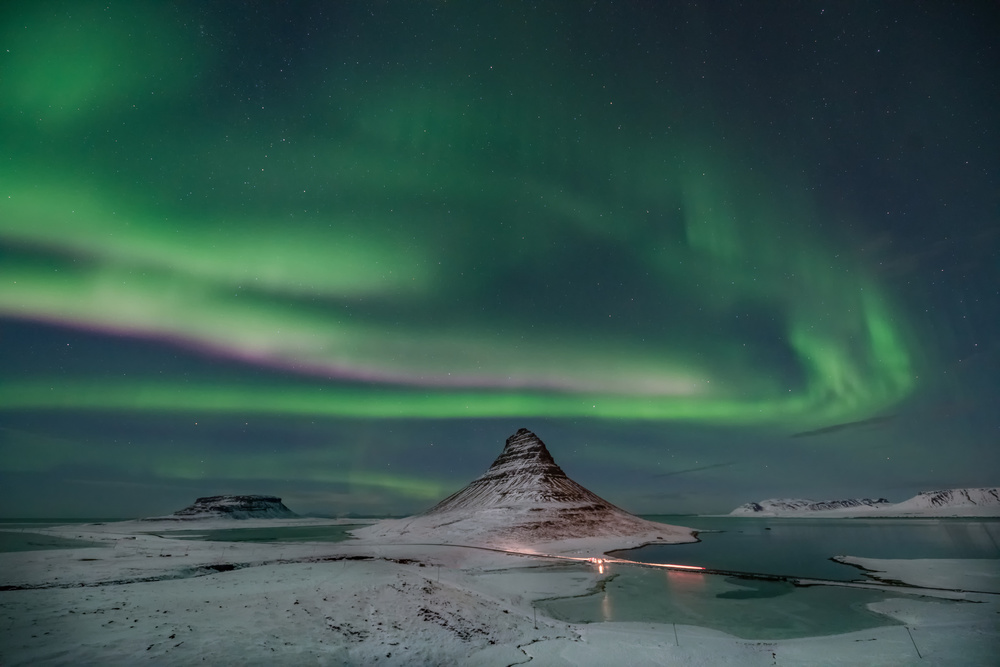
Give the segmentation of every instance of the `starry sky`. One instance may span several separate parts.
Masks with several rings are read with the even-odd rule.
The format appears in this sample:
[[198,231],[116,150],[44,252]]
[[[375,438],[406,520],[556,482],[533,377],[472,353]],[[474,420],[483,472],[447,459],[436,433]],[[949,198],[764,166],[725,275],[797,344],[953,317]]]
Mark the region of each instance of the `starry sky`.
[[613,503],[640,513],[727,512],[743,502],[771,497],[907,497],[928,489],[1000,484],[1000,101],[997,9],[990,3],[510,2],[151,2],[6,2],[0,12],[0,514],[7,517],[130,517],[170,513],[203,494],[273,493],[302,514],[406,514],[426,508],[483,472],[519,426],[535,430],[570,476]]

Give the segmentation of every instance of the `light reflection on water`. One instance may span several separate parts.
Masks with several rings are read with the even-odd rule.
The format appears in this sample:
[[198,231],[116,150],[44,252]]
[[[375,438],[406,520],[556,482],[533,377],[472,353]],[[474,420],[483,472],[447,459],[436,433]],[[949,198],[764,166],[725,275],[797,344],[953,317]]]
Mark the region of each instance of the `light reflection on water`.
[[601,600],[602,621],[613,621],[615,617],[614,611],[612,606],[611,597],[606,590],[602,593]]
[[888,598],[902,597],[898,594],[835,586],[794,587],[791,583],[744,579],[695,573],[653,570],[631,566],[613,566],[603,591],[595,591],[592,595],[544,600],[538,603],[540,610],[558,620],[580,623],[603,622],[636,622],[692,625],[716,629],[745,639],[782,639],[837,634],[900,623],[893,619],[870,611],[865,605]]
[[696,595],[701,594],[705,591],[706,585],[706,578],[704,574],[683,571],[665,570],[663,573],[667,580],[670,589],[682,595]]

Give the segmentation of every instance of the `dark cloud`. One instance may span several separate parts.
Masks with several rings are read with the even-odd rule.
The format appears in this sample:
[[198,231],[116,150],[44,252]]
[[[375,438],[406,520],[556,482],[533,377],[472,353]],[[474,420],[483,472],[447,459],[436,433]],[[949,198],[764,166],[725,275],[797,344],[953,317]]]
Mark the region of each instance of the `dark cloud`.
[[733,465],[737,462],[725,462],[695,467],[656,474],[655,477],[660,478],[685,474],[701,471],[720,468],[725,468]]
[[879,416],[867,419],[828,426],[822,428],[794,433],[790,437],[795,438],[825,435],[845,430],[864,428],[880,427],[895,419],[896,415],[888,415],[884,416]]

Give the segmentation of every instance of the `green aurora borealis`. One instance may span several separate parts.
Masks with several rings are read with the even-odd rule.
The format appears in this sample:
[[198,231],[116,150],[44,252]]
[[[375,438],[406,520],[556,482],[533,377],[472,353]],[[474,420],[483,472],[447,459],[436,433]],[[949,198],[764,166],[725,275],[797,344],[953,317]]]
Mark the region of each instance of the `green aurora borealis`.
[[[651,15],[598,4],[514,5],[501,11],[434,3],[253,4],[237,15],[231,3],[10,3],[3,11],[4,75],[0,81],[6,159],[0,165],[0,311],[7,372],[0,378],[0,432],[4,476],[45,484],[80,478],[174,486],[167,497],[276,488],[300,510],[410,512],[462,482],[467,472],[412,463],[416,442],[439,441],[447,462],[483,469],[517,425],[549,424],[551,433],[584,434],[594,442],[584,460],[601,468],[612,489],[646,473],[740,459],[705,475],[709,486],[737,476],[746,492],[766,495],[773,491],[745,483],[750,474],[731,440],[772,444],[772,454],[819,445],[786,437],[836,424],[865,422],[938,397],[926,389],[970,334],[995,366],[995,327],[955,335],[943,346],[940,331],[951,321],[944,292],[920,294],[918,276],[970,257],[997,277],[994,176],[963,182],[967,191],[946,222],[916,202],[902,202],[940,181],[960,178],[949,165],[965,136],[957,129],[934,156],[923,128],[936,125],[947,111],[920,98],[944,93],[964,102],[966,120],[986,117],[997,90],[967,72],[952,88],[936,88],[954,68],[967,67],[977,42],[908,88],[890,83],[920,74],[902,33],[859,28],[884,18],[834,11],[699,9],[678,2]],[[963,256],[935,257],[941,228],[980,240]],[[997,166],[995,128],[966,156]],[[968,270],[985,293],[973,319],[997,324],[989,286]],[[819,44],[809,62],[789,63],[807,33]],[[933,474],[886,479],[885,488],[932,482]],[[936,18],[902,16],[909,30],[928,30]],[[757,36],[739,35],[748,13],[762,24]],[[914,306],[925,296],[939,317],[931,321]],[[940,484],[970,485],[952,466]],[[885,156],[885,147],[913,146],[914,155]],[[939,265],[906,267],[906,258],[932,257]],[[954,185],[937,184],[937,196],[960,199]],[[570,455],[539,426],[560,462]],[[217,427],[216,436],[193,435],[192,423]],[[965,436],[980,446],[997,427]],[[291,432],[308,432],[298,445],[282,444]],[[855,488],[831,477],[816,486]],[[16,490],[6,500],[30,514]],[[132,423],[123,449],[118,425]],[[975,20],[951,17],[956,31]]]

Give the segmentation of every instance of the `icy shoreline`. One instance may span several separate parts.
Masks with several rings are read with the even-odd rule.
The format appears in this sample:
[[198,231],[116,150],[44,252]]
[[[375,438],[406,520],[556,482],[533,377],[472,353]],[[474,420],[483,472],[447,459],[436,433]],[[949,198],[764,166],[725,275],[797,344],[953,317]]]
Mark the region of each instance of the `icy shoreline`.
[[[141,661],[175,664],[265,664],[393,665],[436,664],[509,665],[532,661],[544,665],[615,664],[626,654],[633,665],[716,665],[993,664],[1000,637],[995,619],[1000,608],[996,594],[935,591],[925,593],[970,602],[957,606],[930,598],[889,599],[869,607],[905,624],[825,637],[767,641],[745,640],[714,630],[692,626],[646,623],[564,623],[538,614],[532,603],[539,599],[584,594],[602,579],[596,568],[553,568],[551,560],[470,547],[378,543],[372,539],[330,543],[263,544],[200,542],[145,534],[169,532],[166,525],[133,522],[41,528],[45,534],[92,540],[105,546],[0,554],[0,664],[130,664]],[[986,591],[983,581],[996,581],[998,562],[847,560],[878,573],[880,578],[920,586]],[[604,553],[606,543],[577,540],[571,545],[548,545],[562,552]],[[335,525],[353,521],[295,519],[263,521],[266,526]],[[209,521],[197,526],[206,530],[234,526],[232,521]],[[182,522],[176,530],[190,530],[192,523]]]

